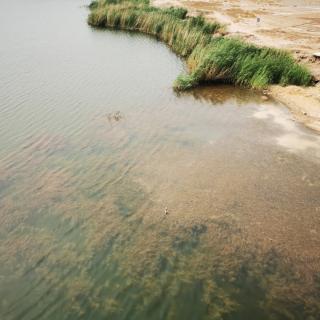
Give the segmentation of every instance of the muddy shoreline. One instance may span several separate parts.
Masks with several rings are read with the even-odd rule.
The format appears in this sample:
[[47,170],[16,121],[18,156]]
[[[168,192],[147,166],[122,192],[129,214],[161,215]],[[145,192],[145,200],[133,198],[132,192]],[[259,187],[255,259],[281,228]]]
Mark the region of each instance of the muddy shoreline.
[[[230,0],[226,2],[221,0],[215,1],[153,0],[153,6],[181,6],[187,8],[190,15],[203,14],[207,19],[215,20],[223,24],[226,36],[235,36],[257,45],[274,47],[290,51],[297,60],[308,67],[316,80],[320,81],[320,59],[316,60],[312,54],[319,51],[318,42],[320,35],[320,4],[316,1],[297,0],[291,1],[283,0],[276,2],[269,0],[262,3],[255,0],[236,1]],[[278,86],[272,86],[264,93],[287,106],[293,114],[296,120],[304,124],[308,127],[320,133],[320,86],[319,82],[315,87],[305,88],[293,86],[284,87]]]

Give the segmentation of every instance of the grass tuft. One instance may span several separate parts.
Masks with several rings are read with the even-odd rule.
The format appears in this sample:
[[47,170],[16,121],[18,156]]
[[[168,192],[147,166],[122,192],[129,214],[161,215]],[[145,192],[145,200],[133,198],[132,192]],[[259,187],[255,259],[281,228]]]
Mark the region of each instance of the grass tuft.
[[198,85],[198,80],[195,76],[194,74],[184,74],[179,76],[178,77],[174,83],[174,89],[178,91],[184,91],[192,88]]

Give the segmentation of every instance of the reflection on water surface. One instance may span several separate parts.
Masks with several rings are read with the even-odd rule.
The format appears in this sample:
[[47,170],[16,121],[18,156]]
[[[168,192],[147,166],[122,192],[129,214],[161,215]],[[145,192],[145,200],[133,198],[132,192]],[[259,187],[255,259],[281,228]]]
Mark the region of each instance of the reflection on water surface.
[[81,1],[35,1],[29,3],[18,1],[1,4],[5,12],[13,12],[16,23],[11,23],[12,16],[2,14],[0,21],[6,28],[0,31],[7,43],[1,50],[0,105],[0,319],[317,319],[320,311],[320,259],[320,155],[319,136],[297,125],[286,110],[271,101],[263,101],[256,93],[225,86],[199,88],[192,92],[177,96],[171,91],[171,83],[184,66],[164,45],[146,37],[130,34],[92,30],[85,23],[86,12]]

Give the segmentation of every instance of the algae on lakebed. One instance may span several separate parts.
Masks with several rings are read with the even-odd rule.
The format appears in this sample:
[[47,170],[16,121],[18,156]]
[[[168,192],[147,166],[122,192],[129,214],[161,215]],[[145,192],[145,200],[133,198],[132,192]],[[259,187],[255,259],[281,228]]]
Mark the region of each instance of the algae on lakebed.
[[[292,154],[276,141],[298,125],[283,129],[281,121],[273,122],[273,117],[253,117],[253,111],[276,109],[271,101],[263,101],[251,91],[229,86],[199,87],[185,94],[175,95],[170,88],[172,81],[183,68],[181,61],[161,43],[139,34],[90,29],[83,20],[88,11],[79,7],[79,0],[1,2],[4,11],[13,13],[2,17],[5,28],[0,30],[8,45],[2,51],[1,95],[5,101],[0,108],[1,140],[0,159],[0,318],[7,320],[47,320],[110,319],[114,320],[207,319],[316,319],[319,313],[319,288],[316,276],[319,272],[319,215],[315,209],[320,206],[320,161],[312,163],[310,147]],[[109,121],[108,116],[119,110],[123,116],[121,121]],[[302,131],[298,137],[315,140],[315,135]],[[48,41],[48,35],[58,35],[54,41]],[[165,205],[170,212],[164,216]],[[279,120],[290,117],[286,113]]]
[[186,58],[190,73],[178,77],[174,85],[177,90],[185,90],[196,86],[201,82],[218,80],[255,88],[263,88],[272,84],[290,85],[289,84],[306,86],[312,84],[312,74],[303,66],[298,64],[289,53],[279,50],[252,45],[235,38],[213,37],[212,34],[216,33],[220,27],[218,23],[206,22],[202,16],[192,17],[186,17],[187,9],[179,8],[160,9],[150,6],[147,0],[101,0],[92,2],[90,6],[91,12],[88,19],[89,24],[96,27],[105,27],[133,31],[137,31],[155,36],[170,46],[175,53]]

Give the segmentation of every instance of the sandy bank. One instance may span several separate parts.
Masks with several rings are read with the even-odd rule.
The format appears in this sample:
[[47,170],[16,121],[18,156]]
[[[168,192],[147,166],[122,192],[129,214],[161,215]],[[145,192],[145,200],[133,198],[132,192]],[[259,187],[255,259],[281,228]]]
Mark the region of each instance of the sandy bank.
[[274,86],[270,87],[269,92],[272,97],[286,105],[292,112],[297,120],[303,123],[310,128],[315,130],[320,133],[320,86],[318,86],[309,88],[305,88],[293,86],[283,87],[278,86]]
[[[308,66],[316,79],[320,81],[320,59],[313,58],[313,53],[320,51],[320,2],[317,0],[281,0],[279,1],[267,0],[263,2],[256,0],[244,0],[240,1],[230,0],[226,1],[220,0],[197,1],[193,0],[154,0],[153,4],[157,6],[182,6],[187,8],[191,14],[203,14],[206,18],[216,20],[225,25],[225,32],[227,35],[240,37],[258,45],[285,49],[291,52],[296,58],[300,62]],[[269,89],[269,94],[286,105],[291,110],[297,119],[309,127],[320,132],[320,85],[312,88],[305,88],[290,86],[284,88],[275,86]]]

